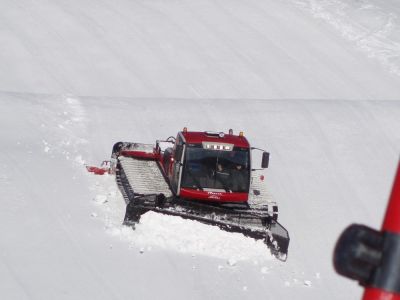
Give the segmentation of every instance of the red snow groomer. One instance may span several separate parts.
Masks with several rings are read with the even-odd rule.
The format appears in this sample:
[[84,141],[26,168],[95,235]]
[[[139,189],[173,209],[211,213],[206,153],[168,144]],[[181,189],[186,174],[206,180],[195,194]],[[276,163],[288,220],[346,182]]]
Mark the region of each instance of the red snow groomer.
[[[111,173],[115,172],[117,182],[127,204],[124,224],[131,225],[138,223],[142,214],[152,211],[198,221],[206,224],[215,225],[226,231],[238,232],[255,239],[262,239],[269,247],[273,255],[282,260],[286,260],[289,242],[289,235],[287,230],[277,222],[278,210],[276,203],[269,200],[263,182],[262,169],[267,168],[269,163],[269,153],[257,148],[251,147],[242,132],[238,135],[234,135],[231,129],[227,134],[220,132],[190,132],[185,128],[175,136],[152,144],[121,142],[115,144],[112,151]],[[261,169],[252,168],[252,151],[260,151]]]

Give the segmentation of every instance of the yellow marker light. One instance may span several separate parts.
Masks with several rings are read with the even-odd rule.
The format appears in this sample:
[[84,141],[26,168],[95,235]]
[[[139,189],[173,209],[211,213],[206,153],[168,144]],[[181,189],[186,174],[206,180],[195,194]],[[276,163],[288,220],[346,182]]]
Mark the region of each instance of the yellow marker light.
[[240,138],[241,137],[245,136],[244,135],[242,131],[239,133]]

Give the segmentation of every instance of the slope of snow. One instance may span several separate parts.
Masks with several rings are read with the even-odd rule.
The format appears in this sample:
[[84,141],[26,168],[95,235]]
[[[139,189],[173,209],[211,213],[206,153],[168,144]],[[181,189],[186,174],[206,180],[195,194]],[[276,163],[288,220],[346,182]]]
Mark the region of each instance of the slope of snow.
[[[398,52],[400,6],[394,1],[359,1],[346,4],[339,0],[311,1],[302,0],[288,1],[141,1],[58,1],[42,0],[27,2],[5,0],[0,3],[0,185],[2,205],[0,212],[0,294],[6,299],[260,299],[356,299],[362,291],[357,285],[336,275],[331,264],[333,246],[340,231],[352,221],[379,227],[400,151],[400,84]],[[225,233],[198,223],[154,214],[147,214],[135,232],[122,226],[124,203],[112,176],[97,177],[84,171],[84,163],[97,163],[109,157],[112,145],[118,141],[138,141],[148,143],[174,134],[184,126],[196,130],[243,130],[253,145],[268,149],[272,154],[266,180],[270,192],[279,204],[281,223],[288,228],[291,238],[288,262],[277,262],[262,245],[239,235]]]
[[[1,128],[11,128],[1,132],[2,148],[1,190],[4,205],[0,213],[1,227],[1,290],[11,299],[87,298],[106,299],[124,299],[130,295],[146,299],[162,296],[166,298],[218,299],[291,298],[330,299],[357,297],[360,290],[355,284],[338,277],[332,270],[331,257],[334,243],[339,232],[349,223],[355,221],[379,226],[400,148],[400,102],[296,101],[201,101],[189,107],[181,100],[157,100],[85,98],[6,93],[1,93]],[[124,212],[124,202],[111,176],[95,176],[85,172],[83,161],[96,162],[108,157],[113,143],[119,140],[128,140],[150,142],[156,137],[164,137],[180,129],[181,124],[187,124],[194,130],[208,128],[223,130],[229,124],[235,124],[234,130],[246,128],[246,134],[254,145],[266,147],[273,155],[267,177],[268,187],[280,205],[280,220],[289,230],[291,237],[288,262],[282,263],[272,259],[264,245],[238,235],[225,233],[198,223],[154,214],[146,215],[135,232],[120,225]]]
[[325,21],[339,31],[345,37],[351,41],[370,57],[375,58],[396,75],[400,75],[400,19],[399,21],[400,9],[396,0],[383,1],[371,1],[367,0],[361,1],[349,1],[327,0],[322,1],[306,0],[297,0],[296,2],[307,11],[311,12],[315,17]]
[[[390,73],[377,61],[364,55],[354,44],[343,39],[340,31],[335,31],[330,25],[315,19],[295,1],[222,0],[197,2],[192,0],[174,1],[139,1],[120,0],[111,2],[87,0],[81,1],[59,1],[41,0],[23,3],[11,0],[2,0],[0,12],[0,64],[0,90],[9,91],[62,94],[66,93],[83,96],[200,98],[321,99],[398,99],[400,92],[399,77]],[[345,27],[347,33],[359,30],[357,20],[367,23],[376,18],[374,12],[383,12],[373,8],[364,20],[364,15],[351,17],[353,23],[349,24],[347,19],[338,17],[335,6],[337,1],[321,1],[334,4],[322,6],[322,15],[332,14],[331,19],[337,18],[336,27]],[[390,53],[398,53],[397,40],[388,35],[380,42],[386,48],[395,47]],[[388,4],[384,6],[391,13],[393,21],[398,15]],[[314,3],[313,11],[321,6]],[[392,0],[392,6],[398,7]],[[398,28],[393,34],[399,34]]]

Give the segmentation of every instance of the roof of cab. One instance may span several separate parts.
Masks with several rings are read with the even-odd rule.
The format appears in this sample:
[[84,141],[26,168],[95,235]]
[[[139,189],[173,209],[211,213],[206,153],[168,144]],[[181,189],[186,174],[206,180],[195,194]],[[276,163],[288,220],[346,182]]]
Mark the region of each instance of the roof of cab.
[[201,132],[183,131],[179,133],[181,133],[185,139],[186,143],[190,143],[197,144],[204,142],[208,142],[223,143],[232,144],[237,147],[248,148],[250,147],[249,143],[244,136],[232,135],[224,133],[223,137],[220,137],[217,133]]

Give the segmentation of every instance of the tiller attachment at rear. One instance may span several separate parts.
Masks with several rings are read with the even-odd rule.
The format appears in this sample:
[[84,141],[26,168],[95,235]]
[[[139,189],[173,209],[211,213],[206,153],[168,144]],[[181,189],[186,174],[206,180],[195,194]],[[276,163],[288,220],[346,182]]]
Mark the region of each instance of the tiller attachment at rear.
[[113,172],[111,166],[111,161],[105,160],[107,161],[103,161],[100,167],[92,166],[86,166],[87,171],[90,172],[94,173],[96,175],[103,175],[107,173],[108,174],[113,174]]

